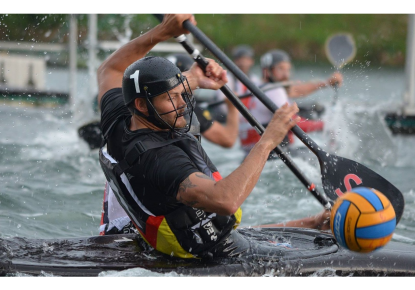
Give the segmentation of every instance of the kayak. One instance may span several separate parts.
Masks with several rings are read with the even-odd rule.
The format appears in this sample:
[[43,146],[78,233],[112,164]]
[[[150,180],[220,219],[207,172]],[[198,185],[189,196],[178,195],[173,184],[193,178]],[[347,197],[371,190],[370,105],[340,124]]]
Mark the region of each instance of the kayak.
[[406,135],[415,134],[415,116],[411,116],[411,115],[406,116],[401,114],[393,113],[387,113],[384,119],[388,127],[389,127],[393,134],[402,134]]
[[272,243],[275,247],[275,251],[266,256],[257,256],[225,258],[219,258],[207,260],[174,258],[155,251],[147,245],[138,234],[129,234],[61,239],[29,239],[16,237],[7,239],[0,239],[0,276],[12,276],[18,273],[32,275],[52,274],[58,276],[95,276],[104,271],[120,271],[137,267],[158,273],[175,273],[186,276],[241,276],[245,277],[270,275],[277,276],[334,276],[415,276],[415,246],[392,241],[383,248],[371,253],[363,254],[349,251],[339,246],[330,233],[316,230],[297,228],[244,228],[237,231],[254,243]]
[[321,115],[323,114],[325,110],[324,106],[321,105],[317,103],[313,103],[315,104],[307,105],[300,105],[299,108],[299,112],[298,114],[301,118],[297,125],[306,133],[323,131],[324,127],[324,123],[321,119]]

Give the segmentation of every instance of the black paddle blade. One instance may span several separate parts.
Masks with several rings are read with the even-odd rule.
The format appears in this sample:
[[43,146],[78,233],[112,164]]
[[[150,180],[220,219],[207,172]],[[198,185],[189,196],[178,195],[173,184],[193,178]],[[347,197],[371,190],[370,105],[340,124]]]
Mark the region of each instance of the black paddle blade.
[[322,176],[322,181],[324,190],[327,196],[334,201],[341,195],[355,187],[362,186],[376,189],[385,195],[390,201],[395,210],[396,218],[396,223],[398,223],[404,211],[404,198],[401,192],[393,185],[381,176],[358,162],[334,155],[330,155],[324,151],[318,155]]
[[103,139],[100,125],[100,121],[93,121],[91,122],[86,124],[82,126],[78,129],[78,133],[79,137],[85,140],[88,144],[91,150],[100,148]]

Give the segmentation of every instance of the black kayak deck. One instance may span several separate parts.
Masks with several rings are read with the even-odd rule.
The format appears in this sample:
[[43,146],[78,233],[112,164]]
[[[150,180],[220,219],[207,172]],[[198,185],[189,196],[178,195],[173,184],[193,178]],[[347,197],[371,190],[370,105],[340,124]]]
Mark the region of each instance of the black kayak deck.
[[[45,273],[61,276],[97,276],[100,272],[113,270],[119,271],[137,267],[159,273],[168,273],[173,272],[186,276],[261,276],[271,274],[277,276],[297,276],[324,275],[325,270],[329,275],[346,276],[415,276],[415,245],[391,242],[384,248],[375,252],[367,254],[361,254],[348,251],[338,246],[332,236],[326,232],[295,228],[268,228],[256,229],[250,228],[238,230],[242,235],[259,243],[270,242],[275,244],[275,254],[268,257],[260,256],[255,256],[248,258],[227,258],[207,260],[174,258],[158,253],[147,246],[139,235],[132,234],[81,238],[57,239],[32,239],[20,238],[0,239],[0,274],[10,276],[18,274],[41,275]],[[287,242],[292,247],[285,247]]]

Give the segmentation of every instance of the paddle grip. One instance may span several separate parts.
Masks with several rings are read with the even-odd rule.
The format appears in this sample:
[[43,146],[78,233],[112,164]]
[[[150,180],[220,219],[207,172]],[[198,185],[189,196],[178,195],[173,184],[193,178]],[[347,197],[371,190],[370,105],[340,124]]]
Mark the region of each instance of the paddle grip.
[[335,94],[333,98],[332,104],[333,106],[337,103],[338,97],[338,83],[335,83],[333,86],[333,88],[335,92]]

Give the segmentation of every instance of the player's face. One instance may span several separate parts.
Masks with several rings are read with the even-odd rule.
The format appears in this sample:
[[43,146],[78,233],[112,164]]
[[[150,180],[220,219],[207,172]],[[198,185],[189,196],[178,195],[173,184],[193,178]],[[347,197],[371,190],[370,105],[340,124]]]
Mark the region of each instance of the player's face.
[[182,97],[182,93],[185,93],[184,87],[182,85],[178,85],[178,86],[168,92],[154,98],[153,104],[159,114],[164,121],[172,127],[179,128],[183,128],[188,124],[184,116],[180,116],[187,108],[186,103]]
[[244,56],[239,58],[234,61],[237,66],[246,74],[248,74],[252,66],[253,66],[254,62],[253,58],[246,56]]
[[291,63],[289,62],[280,62],[271,69],[273,78],[276,82],[288,81],[290,79],[291,67]]

